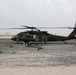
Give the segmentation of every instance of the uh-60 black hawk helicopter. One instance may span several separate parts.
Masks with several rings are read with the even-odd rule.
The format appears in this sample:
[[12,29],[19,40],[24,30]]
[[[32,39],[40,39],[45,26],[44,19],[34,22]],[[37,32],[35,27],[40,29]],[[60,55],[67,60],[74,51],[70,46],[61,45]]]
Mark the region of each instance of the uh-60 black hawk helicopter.
[[[41,31],[35,27],[23,26],[25,28],[6,28],[9,29],[30,29],[32,30],[28,31],[21,32],[12,37],[11,40],[16,41],[17,41],[18,44],[20,40],[21,41],[22,41],[26,44],[27,43],[31,48],[31,43],[29,42],[31,42],[37,45],[36,47],[38,47],[38,49],[42,47],[41,46],[38,46],[40,41],[43,45],[44,42],[45,44],[49,41],[61,41],[65,43],[68,43],[64,41],[74,39],[76,39],[76,25],[75,23],[75,27],[48,27],[51,28],[66,28],[73,29],[73,30],[69,36],[67,37],[56,35],[51,34],[46,31]],[[4,27],[3,29],[5,29]]]
[[61,41],[65,43],[67,43],[65,41],[67,40],[76,39],[76,24],[75,27],[49,27],[52,28],[65,28],[74,29],[68,37],[67,37],[56,35],[51,34],[46,31],[41,31],[35,27],[23,26],[27,28],[17,28],[20,29],[32,29],[29,31],[21,32],[11,38],[11,40],[19,42],[20,41],[22,41],[28,44],[29,45],[31,41],[34,42],[39,43],[37,42],[47,43],[49,41]]

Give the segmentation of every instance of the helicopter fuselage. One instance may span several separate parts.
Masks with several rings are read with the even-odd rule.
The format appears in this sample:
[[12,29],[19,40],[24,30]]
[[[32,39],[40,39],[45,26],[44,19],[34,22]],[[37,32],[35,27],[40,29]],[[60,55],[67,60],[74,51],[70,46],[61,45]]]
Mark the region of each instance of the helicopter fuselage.
[[22,41],[26,43],[27,42],[34,41],[32,42],[37,41],[42,41],[40,42],[45,41],[64,41],[70,39],[68,37],[60,36],[47,33],[47,31],[24,31],[26,32],[21,32],[14,36],[12,38],[13,41]]

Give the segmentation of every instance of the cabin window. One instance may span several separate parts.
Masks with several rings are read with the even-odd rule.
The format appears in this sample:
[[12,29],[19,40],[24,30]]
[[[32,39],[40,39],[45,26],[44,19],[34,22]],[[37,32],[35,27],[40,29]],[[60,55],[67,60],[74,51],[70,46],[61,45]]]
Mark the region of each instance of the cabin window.
[[29,33],[26,33],[27,36],[29,36]]
[[76,35],[75,36],[76,38]]

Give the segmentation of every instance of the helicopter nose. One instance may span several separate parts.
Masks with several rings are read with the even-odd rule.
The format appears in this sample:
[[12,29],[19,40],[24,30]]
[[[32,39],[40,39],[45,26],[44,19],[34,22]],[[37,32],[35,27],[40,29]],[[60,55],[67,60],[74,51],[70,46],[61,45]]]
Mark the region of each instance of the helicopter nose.
[[12,40],[14,40],[13,36],[11,39]]
[[15,39],[16,38],[12,37],[11,40],[15,41]]

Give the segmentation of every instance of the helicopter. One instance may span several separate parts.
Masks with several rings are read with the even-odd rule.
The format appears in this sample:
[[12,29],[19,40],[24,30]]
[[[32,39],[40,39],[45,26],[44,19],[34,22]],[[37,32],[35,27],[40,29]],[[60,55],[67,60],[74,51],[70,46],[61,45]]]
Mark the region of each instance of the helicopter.
[[[70,36],[64,37],[66,36],[55,35],[51,34],[46,31],[42,31],[40,30],[36,27],[22,26],[24,28],[0,28],[1,29],[31,29],[28,31],[24,31],[17,34],[12,37],[11,40],[16,41],[18,43],[21,41],[28,45],[31,45],[33,43],[37,45],[39,45],[40,42],[43,44],[47,44],[48,41],[61,41],[65,43],[66,44],[67,44],[66,40],[76,39],[76,24],[75,22],[75,27],[48,27],[51,28],[55,28],[59,29],[60,28],[61,29],[62,28],[66,29],[64,28],[73,29],[73,31],[68,35]],[[39,46],[39,47],[37,46],[39,48],[41,47]],[[44,27],[43,26],[43,28],[44,28]],[[46,28],[47,28],[47,27],[46,26]],[[31,44],[31,42],[32,42],[32,43]]]
[[56,35],[51,34],[46,31],[42,31],[36,28],[36,27],[22,26],[26,28],[12,28],[15,29],[30,29],[32,30],[28,31],[21,32],[12,37],[11,40],[16,41],[17,41],[18,44],[20,40],[21,41],[22,41],[26,44],[30,45],[31,43],[29,42],[34,42],[32,43],[36,42],[34,43],[39,44],[40,41],[43,45],[43,43],[47,44],[48,41],[61,41],[65,43],[66,44],[68,43],[64,41],[74,39],[76,39],[76,25],[75,23],[75,27],[50,27],[53,28],[66,28],[73,29],[73,30],[69,35],[68,37]]

